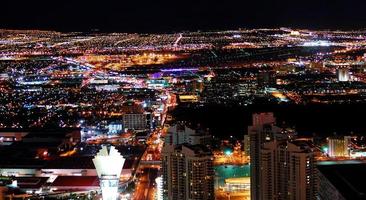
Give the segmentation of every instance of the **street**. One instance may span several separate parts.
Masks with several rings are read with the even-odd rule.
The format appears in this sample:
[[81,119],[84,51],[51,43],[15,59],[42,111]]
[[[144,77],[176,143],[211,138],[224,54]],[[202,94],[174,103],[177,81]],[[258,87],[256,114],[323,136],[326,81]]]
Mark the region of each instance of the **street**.
[[139,177],[139,181],[137,183],[134,194],[132,199],[135,200],[152,200],[154,199],[155,189],[155,179],[157,178],[158,174],[158,169],[154,168],[144,168],[142,171],[142,172]]

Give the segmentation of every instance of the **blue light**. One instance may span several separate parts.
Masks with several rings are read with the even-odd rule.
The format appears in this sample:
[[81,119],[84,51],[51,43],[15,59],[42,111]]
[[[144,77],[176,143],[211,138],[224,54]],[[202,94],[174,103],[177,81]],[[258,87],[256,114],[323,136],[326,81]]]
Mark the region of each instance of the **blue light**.
[[225,149],[224,154],[228,156],[232,155],[232,151],[229,149],[227,150],[226,151]]

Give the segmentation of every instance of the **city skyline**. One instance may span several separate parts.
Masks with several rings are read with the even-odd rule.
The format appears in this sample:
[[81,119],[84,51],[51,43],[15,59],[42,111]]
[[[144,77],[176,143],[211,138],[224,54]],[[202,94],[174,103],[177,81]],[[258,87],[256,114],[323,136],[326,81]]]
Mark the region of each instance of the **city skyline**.
[[97,200],[364,200],[366,192],[364,184],[366,165],[366,128],[363,116],[366,111],[366,16],[364,12],[366,1],[358,0],[302,0],[214,1],[204,0],[170,1],[166,0],[140,1],[108,0],[104,1],[64,0],[9,1],[1,2],[0,23],[0,199]]

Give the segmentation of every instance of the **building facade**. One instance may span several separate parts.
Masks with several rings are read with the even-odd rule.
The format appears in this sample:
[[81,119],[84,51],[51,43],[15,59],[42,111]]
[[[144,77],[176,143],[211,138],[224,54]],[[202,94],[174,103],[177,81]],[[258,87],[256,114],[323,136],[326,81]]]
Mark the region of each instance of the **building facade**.
[[274,126],[275,120],[273,113],[261,113],[257,114],[253,114],[253,125],[248,127],[248,132],[250,143],[250,165],[251,181],[250,179],[251,185],[251,200],[261,200],[261,192],[260,177],[261,170],[260,172],[261,151],[262,145],[266,142],[272,141],[276,135],[280,134],[281,130],[279,127]]
[[282,141],[275,140],[264,144],[261,150],[260,171],[260,195],[262,200],[313,200],[317,198],[318,178],[313,150],[306,142],[300,141],[296,141],[290,142],[286,140]]
[[351,137],[347,136],[334,136],[327,138],[328,142],[328,154],[329,156],[334,158],[339,157],[349,157],[350,155],[349,147],[348,147],[350,143]]
[[213,157],[212,152],[202,145],[191,145],[186,144],[182,145],[166,145],[163,149],[162,153],[163,157],[162,165],[163,179],[163,194],[164,199],[169,200],[211,200],[215,199],[214,190],[214,177],[215,175],[213,167]]
[[125,129],[142,130],[144,130],[150,128],[150,124],[149,123],[150,121],[148,115],[145,113],[127,113],[123,115],[123,125]]
[[210,143],[211,141],[212,136],[210,135],[208,131],[199,131],[192,129],[188,127],[183,123],[178,123],[171,127],[170,127],[165,138],[165,143],[169,145],[174,145],[186,143],[193,145],[201,144],[205,145]]

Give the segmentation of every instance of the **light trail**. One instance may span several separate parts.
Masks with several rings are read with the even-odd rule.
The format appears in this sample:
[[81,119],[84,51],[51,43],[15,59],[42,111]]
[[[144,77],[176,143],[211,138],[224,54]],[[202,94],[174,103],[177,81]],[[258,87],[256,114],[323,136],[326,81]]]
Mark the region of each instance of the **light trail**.
[[177,47],[179,42],[183,37],[183,36],[184,35],[180,34],[176,41],[175,41],[173,46],[176,47]]

